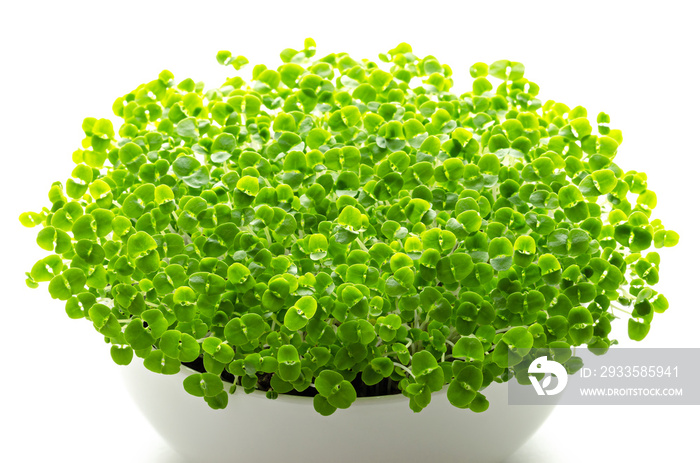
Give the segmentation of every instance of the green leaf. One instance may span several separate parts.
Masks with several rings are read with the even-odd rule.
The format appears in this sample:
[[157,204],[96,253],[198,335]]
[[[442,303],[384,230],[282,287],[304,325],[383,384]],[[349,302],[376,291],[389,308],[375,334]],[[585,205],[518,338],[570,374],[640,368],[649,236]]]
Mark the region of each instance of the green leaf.
[[130,346],[121,347],[116,345],[112,345],[110,350],[110,354],[114,362],[118,365],[129,365],[133,358],[133,350]]
[[352,231],[359,231],[362,227],[362,216],[360,211],[356,208],[348,205],[344,207],[338,217],[338,223],[342,226],[347,228]]
[[291,345],[285,345],[280,347],[277,357],[278,365],[278,373],[281,379],[288,382],[292,382],[297,380],[301,373],[301,362],[296,348]]
[[183,362],[192,362],[200,355],[200,345],[192,335],[175,330],[168,330],[162,334],[158,345],[165,355],[179,360]]
[[147,369],[153,372],[168,375],[172,375],[178,373],[180,370],[180,362],[164,355],[161,350],[154,350],[147,355],[143,363]]
[[176,128],[176,132],[180,137],[187,138],[198,138],[198,133],[196,119],[192,117],[188,117],[178,122]]
[[86,276],[82,269],[76,268],[71,268],[64,271],[60,274],[52,278],[48,285],[49,292],[54,299],[67,300],[73,295],[83,291],[86,283]]
[[467,408],[476,397],[479,390],[483,382],[483,372],[478,368],[471,365],[467,365],[459,371],[448,387],[447,396],[451,404],[459,408]]
[[71,249],[71,240],[69,235],[63,231],[52,227],[43,228],[38,234],[36,241],[41,248],[48,251],[54,251],[59,254],[63,254]]
[[463,336],[454,345],[452,353],[453,357],[458,358],[466,359],[470,361],[484,361],[484,349],[482,343],[475,337],[467,337]]
[[333,414],[337,409],[337,408],[333,406],[329,403],[327,398],[319,394],[316,394],[313,399],[313,404],[314,408],[317,412],[323,416],[329,416]]
[[[366,104],[371,102],[375,100],[377,93],[373,85],[367,83],[363,83],[358,86],[353,90],[352,97],[361,101]],[[376,77],[379,84],[379,80],[380,82],[379,76]]]
[[379,91],[383,91],[393,79],[392,75],[380,69],[376,69],[368,76],[368,83],[375,89]]
[[638,321],[630,318],[628,321],[628,333],[631,340],[637,341],[641,341],[645,338],[648,333],[650,329],[650,325],[647,323]]
[[522,78],[524,74],[524,67],[522,63],[507,61],[509,60],[500,60],[492,63],[489,67],[489,74],[501,80],[506,80],[515,81]]
[[184,379],[183,384],[185,391],[194,396],[199,397],[215,397],[223,391],[223,382],[218,376],[211,373],[197,373],[188,376]]
[[127,254],[129,258],[135,265],[138,269],[148,274],[156,271],[160,265],[160,258],[157,249],[157,243],[150,235],[145,232],[137,232],[128,239],[127,246]]
[[496,271],[503,271],[507,270],[511,267],[513,260],[513,255],[514,251],[512,243],[506,237],[501,237],[495,238],[489,243],[488,253],[491,264]]
[[525,267],[531,263],[536,256],[536,244],[533,238],[528,235],[524,235],[517,238],[514,247],[514,263],[522,267]]
[[114,313],[106,306],[102,304],[93,304],[89,310],[89,316],[93,323],[94,328],[103,335],[109,337],[117,337],[121,335],[121,326]]
[[253,313],[247,313],[238,318],[231,319],[226,325],[224,329],[224,334],[228,342],[234,346],[243,345],[257,341],[269,327],[260,315]]
[[344,409],[347,408],[356,400],[357,396],[356,392],[351,383],[344,379],[342,375],[334,371],[328,370],[324,370],[317,377],[315,383],[316,389],[320,395],[324,397],[332,407]]
[[317,306],[316,300],[310,296],[304,296],[298,300],[293,307],[288,310],[285,315],[284,322],[286,327],[293,331],[299,330],[306,326],[310,318],[312,318],[316,312]]
[[429,391],[435,392],[441,390],[445,382],[443,369],[438,365],[437,361],[433,355],[427,351],[419,351],[414,354],[412,358],[412,370],[417,382],[427,387]]

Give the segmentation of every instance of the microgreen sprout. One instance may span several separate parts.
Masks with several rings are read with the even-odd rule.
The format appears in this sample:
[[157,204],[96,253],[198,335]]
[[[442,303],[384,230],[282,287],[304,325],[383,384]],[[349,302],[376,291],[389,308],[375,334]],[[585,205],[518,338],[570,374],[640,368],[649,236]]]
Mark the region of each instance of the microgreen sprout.
[[[452,68],[431,55],[419,59],[405,42],[372,61],[337,52],[316,60],[314,40],[307,39],[302,50],[284,49],[278,68],[255,65],[249,83],[237,75],[212,90],[188,78],[177,83],[169,70],[116,100],[112,110],[123,121],[116,131],[108,119],[85,118],[82,146],[72,154],[76,166],[68,179],[49,188],[50,207],[20,215],[22,225],[39,228],[36,243],[50,254],[38,261],[27,275],[30,288],[47,281],[51,297],[64,301],[69,318],[87,318],[110,346],[113,361],[123,366],[138,358],[149,371],[176,374],[184,363],[196,370],[184,379],[184,389],[216,409],[226,407],[229,395],[237,391],[313,395],[313,406],[323,416],[351,406],[358,396],[403,393],[416,413],[430,404],[432,393],[445,389],[452,405],[480,412],[488,408],[487,385],[514,377],[523,382],[529,357],[555,350],[571,372],[580,364],[568,349],[581,345],[604,350],[617,341],[609,339],[612,321],[628,312],[629,338],[640,341],[647,335],[654,315],[666,311],[669,302],[653,288],[659,280],[660,255],[650,249],[675,246],[679,236],[650,216],[658,201],[643,172],[625,171],[614,162],[623,137],[603,112],[591,124],[586,109],[538,99],[539,87],[524,77],[524,65],[506,60],[471,65],[471,92],[452,94]],[[222,50],[215,59],[237,73],[249,60]]]

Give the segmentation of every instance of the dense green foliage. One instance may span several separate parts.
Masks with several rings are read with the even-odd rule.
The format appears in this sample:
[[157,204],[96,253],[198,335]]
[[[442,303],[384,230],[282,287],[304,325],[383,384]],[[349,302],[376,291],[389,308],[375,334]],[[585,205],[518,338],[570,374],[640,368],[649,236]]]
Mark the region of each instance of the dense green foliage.
[[[358,395],[358,385],[394,384],[408,397],[415,412],[428,405],[432,393],[447,387],[447,397],[455,406],[483,412],[489,403],[481,391],[490,384],[514,377],[527,382],[527,359],[549,354],[573,371],[580,365],[569,348],[584,345],[604,350],[610,346],[611,320],[627,313],[630,338],[640,341],[647,334],[654,314],[667,310],[667,300],[652,288],[658,281],[659,255],[649,249],[676,245],[679,236],[650,218],[657,201],[644,173],[623,170],[614,161],[623,136],[608,127],[609,117],[601,112],[592,126],[585,108],[538,100],[539,87],[525,78],[523,64],[506,61],[471,66],[472,92],[452,94],[452,70],[432,56],[417,58],[407,43],[379,56],[380,62],[354,59],[344,52],[313,60],[316,45],[308,38],[302,51],[284,49],[278,69],[255,65],[250,83],[237,76],[210,90],[188,78],[176,84],[168,70],[115,101],[113,111],[123,122],[116,133],[108,119],[85,118],[83,146],[72,155],[76,166],[67,182],[50,186],[51,207],[19,217],[25,226],[41,225],[36,243],[50,253],[28,272],[28,286],[47,281],[51,296],[64,301],[70,318],[87,318],[110,345],[114,362],[127,365],[137,356],[150,371],[174,375],[183,363],[202,359],[204,370],[186,377],[184,389],[221,409],[236,388],[268,390],[268,396],[315,388],[314,407],[324,416],[351,405]],[[249,60],[222,50],[216,60],[239,70]],[[222,381],[222,374],[235,377],[233,386]]]

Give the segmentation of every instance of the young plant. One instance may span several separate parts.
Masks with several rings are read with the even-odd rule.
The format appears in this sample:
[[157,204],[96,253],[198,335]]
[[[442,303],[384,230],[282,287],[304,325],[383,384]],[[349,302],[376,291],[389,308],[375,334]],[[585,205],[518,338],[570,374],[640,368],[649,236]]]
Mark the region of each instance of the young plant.
[[[109,119],[85,118],[83,146],[72,154],[76,167],[65,183],[55,182],[49,190],[50,207],[20,215],[24,226],[41,226],[36,243],[51,254],[36,263],[26,277],[30,288],[47,281],[51,297],[65,301],[69,318],[87,318],[110,345],[113,361],[124,366],[137,357],[149,371],[175,375],[184,364],[194,369],[184,381],[184,389],[219,410],[236,389],[267,391],[268,397],[291,393],[311,395],[315,409],[324,416],[349,407],[358,396],[403,393],[415,412],[429,405],[433,393],[446,388],[450,403],[479,413],[489,406],[483,391],[490,383],[525,378],[528,359],[551,353],[573,372],[581,362],[570,354],[572,345],[607,350],[612,320],[627,312],[630,338],[643,340],[655,314],[666,311],[669,302],[652,288],[658,282],[659,254],[649,249],[674,246],[679,237],[650,216],[657,201],[644,173],[624,170],[613,161],[623,138],[603,112],[591,124],[586,109],[538,99],[539,86],[525,78],[523,64],[506,61],[471,66],[472,91],[452,94],[452,69],[432,56],[418,58],[404,42],[372,62],[337,52],[315,60],[315,43],[307,38],[302,51],[284,49],[278,68],[255,65],[250,83],[237,76],[210,90],[189,78],[176,83],[168,70],[115,101],[113,113],[122,120],[116,133]],[[219,63],[239,69],[249,61],[224,50],[216,56]]]

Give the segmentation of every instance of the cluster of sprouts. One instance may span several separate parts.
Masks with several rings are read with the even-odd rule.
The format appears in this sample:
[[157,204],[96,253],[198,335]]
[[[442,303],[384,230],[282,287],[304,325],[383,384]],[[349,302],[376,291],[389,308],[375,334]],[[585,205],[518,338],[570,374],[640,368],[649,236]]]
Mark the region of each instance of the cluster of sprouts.
[[[624,170],[613,161],[623,138],[602,112],[592,126],[585,108],[538,100],[539,86],[525,78],[523,64],[507,61],[472,65],[473,90],[460,95],[452,93],[452,69],[432,56],[418,58],[404,42],[372,62],[338,52],[315,60],[315,42],[307,38],[302,51],[285,49],[277,69],[256,65],[249,83],[236,75],[212,90],[188,78],[177,83],[168,70],[115,101],[113,113],[123,120],[116,133],[109,119],[85,118],[83,146],[72,154],[76,166],[67,182],[54,182],[49,192],[50,207],[20,216],[23,225],[40,227],[36,243],[51,254],[36,263],[26,278],[32,288],[45,281],[52,297],[65,301],[68,317],[88,319],[111,346],[113,361],[125,365],[136,359],[154,373],[176,374],[183,363],[192,368],[183,388],[215,408],[224,408],[235,389],[267,391],[268,398],[287,393],[312,394],[315,409],[324,416],[350,406],[358,396],[402,392],[415,412],[429,405],[432,393],[446,388],[450,403],[479,413],[489,406],[482,391],[491,383],[525,378],[531,359],[549,354],[573,372],[581,365],[571,348],[584,345],[602,352],[616,341],[609,339],[613,319],[625,316],[632,340],[645,338],[654,314],[666,311],[669,302],[653,288],[658,281],[659,254],[650,249],[676,245],[679,236],[650,217],[657,200],[643,173]],[[239,69],[249,60],[222,50],[216,57],[220,64]]]

